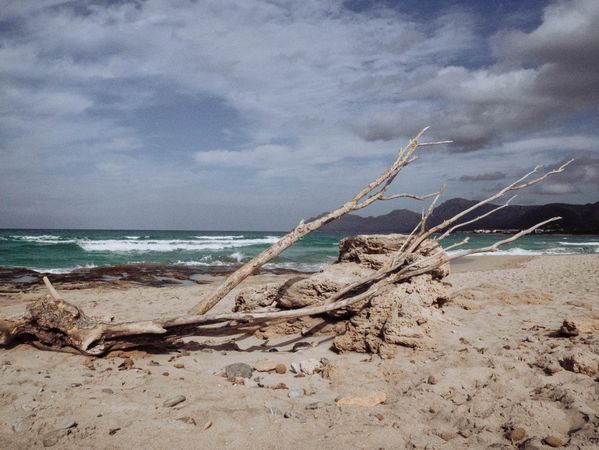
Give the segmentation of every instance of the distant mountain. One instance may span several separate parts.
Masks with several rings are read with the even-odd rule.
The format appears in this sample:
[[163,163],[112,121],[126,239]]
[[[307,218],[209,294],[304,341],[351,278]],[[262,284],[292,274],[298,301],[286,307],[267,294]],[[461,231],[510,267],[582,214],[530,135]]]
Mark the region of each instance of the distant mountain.
[[[554,216],[561,216],[562,220],[549,224],[543,228],[547,231],[577,234],[599,234],[599,202],[592,204],[576,205],[555,203],[543,205],[533,205],[527,206],[511,205],[496,212],[474,223],[461,228],[462,232],[482,229],[493,230],[506,230],[525,229]],[[320,231],[348,233],[403,233],[412,231],[420,219],[421,214],[405,209],[398,209],[384,215],[364,217],[349,214],[322,227]],[[429,225],[436,225],[475,204],[478,201],[455,198],[440,204],[433,212],[429,221]],[[466,215],[460,222],[468,221],[497,207],[497,204],[488,204],[481,207],[474,213]]]

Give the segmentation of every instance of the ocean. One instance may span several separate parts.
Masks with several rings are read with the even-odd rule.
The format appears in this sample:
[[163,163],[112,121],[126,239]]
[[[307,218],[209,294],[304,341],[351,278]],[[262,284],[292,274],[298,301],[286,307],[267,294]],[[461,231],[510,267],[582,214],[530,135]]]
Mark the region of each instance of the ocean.
[[[123,230],[32,230],[0,229],[0,267],[25,268],[41,272],[67,273],[76,269],[129,264],[155,264],[192,266],[200,269],[211,267],[231,267],[247,261],[283,236],[284,232],[248,232]],[[344,235],[315,232],[305,237],[265,267],[288,269],[310,272],[319,270],[322,266],[335,260],[337,256],[338,242]],[[504,247],[493,255],[552,255],[586,253],[599,253],[599,236],[549,235],[542,234],[524,237]],[[470,242],[464,248],[486,246],[506,236],[470,234]],[[443,241],[444,247],[464,238],[464,234],[456,234]]]

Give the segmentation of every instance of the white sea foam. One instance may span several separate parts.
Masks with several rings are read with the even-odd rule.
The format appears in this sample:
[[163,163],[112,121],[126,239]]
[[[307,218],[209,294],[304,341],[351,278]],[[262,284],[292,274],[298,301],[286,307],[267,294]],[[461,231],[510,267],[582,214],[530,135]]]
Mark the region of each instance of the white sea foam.
[[594,241],[596,242],[559,242],[559,244],[569,246],[579,246],[577,247],[586,246],[599,246],[599,241]]
[[236,260],[237,262],[241,262],[242,261],[244,257],[243,253],[239,252],[235,252],[231,254],[230,257]]
[[[567,249],[559,248],[552,248],[540,250],[530,250],[516,247],[505,250],[500,250],[493,252],[485,252],[477,253],[474,255],[509,256],[528,256],[551,255],[566,254],[570,254]],[[448,255],[452,255],[457,254],[461,252],[461,250],[447,251]]]
[[208,261],[203,258],[199,261],[183,261],[179,260],[174,263],[175,265],[192,266],[190,267],[197,266],[228,266],[231,264],[221,261],[218,260],[214,261]]
[[40,273],[63,274],[69,273],[75,270],[84,268],[89,269],[94,268],[99,266],[92,264],[87,264],[85,265],[77,265],[73,267],[65,268],[30,268],[34,271]]
[[201,235],[197,235],[199,236],[194,236],[195,239],[204,240],[226,240],[241,239],[245,237],[244,235],[225,235],[221,236]]
[[16,240],[31,241],[36,242],[43,241],[41,242],[50,241],[60,241],[60,237],[59,236],[51,235],[13,235],[9,237]]
[[76,241],[79,246],[86,251],[93,252],[103,251],[108,252],[167,252],[179,250],[199,251],[206,250],[220,250],[228,248],[245,247],[255,245],[275,243],[277,239],[273,237],[267,237],[263,238],[250,239],[210,240],[144,240],[140,241],[136,240],[109,239],[107,240],[80,240]]

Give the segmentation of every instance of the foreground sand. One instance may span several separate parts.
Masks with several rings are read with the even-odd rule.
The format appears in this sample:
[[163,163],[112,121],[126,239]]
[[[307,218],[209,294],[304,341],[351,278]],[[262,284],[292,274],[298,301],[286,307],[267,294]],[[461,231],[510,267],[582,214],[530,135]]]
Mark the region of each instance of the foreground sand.
[[[394,360],[361,354],[335,354],[329,350],[329,337],[283,337],[266,341],[249,336],[216,339],[208,336],[193,337],[184,347],[155,353],[136,351],[124,355],[94,360],[81,356],[40,351],[24,344],[0,351],[0,448],[152,448],[387,448],[550,448],[541,441],[551,435],[570,448],[599,448],[599,375],[592,372],[599,358],[599,254],[526,258],[478,257],[455,264],[450,279],[454,299],[444,307],[444,320],[436,329],[427,349],[398,348]],[[219,278],[206,277],[209,284],[173,287],[94,288],[63,291],[64,297],[95,316],[115,316],[116,320],[150,318],[162,312],[187,310],[212,288]],[[336,367],[329,378],[258,373],[262,387],[252,380],[237,386],[218,375],[227,364],[271,359],[289,365],[294,361],[326,357]],[[385,403],[374,407],[338,406],[334,399],[344,395],[355,395],[379,390],[387,394]],[[6,294],[0,298],[0,317],[22,312],[26,303],[44,294],[42,290],[21,294]],[[585,322],[588,332],[571,338],[553,336],[565,318]],[[508,432],[521,426],[527,437],[512,445]],[[164,401],[180,394],[187,400],[173,407],[163,406]],[[290,390],[305,389],[305,396],[289,399]],[[314,345],[294,352],[290,349],[299,341]],[[249,281],[255,284],[276,276],[264,274]],[[118,369],[128,356],[135,366]],[[270,389],[281,382],[290,389]]]

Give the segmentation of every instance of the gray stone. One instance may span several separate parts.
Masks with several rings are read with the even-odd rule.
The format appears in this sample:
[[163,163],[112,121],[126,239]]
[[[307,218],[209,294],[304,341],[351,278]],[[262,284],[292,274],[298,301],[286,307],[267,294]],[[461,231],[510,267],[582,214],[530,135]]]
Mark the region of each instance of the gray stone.
[[234,363],[225,367],[225,374],[230,378],[251,378],[253,372],[253,368],[249,365],[244,363]]
[[291,373],[292,372],[297,374],[301,373],[301,366],[299,362],[292,362],[290,366]]
[[171,397],[164,401],[163,406],[166,407],[173,407],[185,401],[186,397],[182,395],[178,395],[178,396]]

